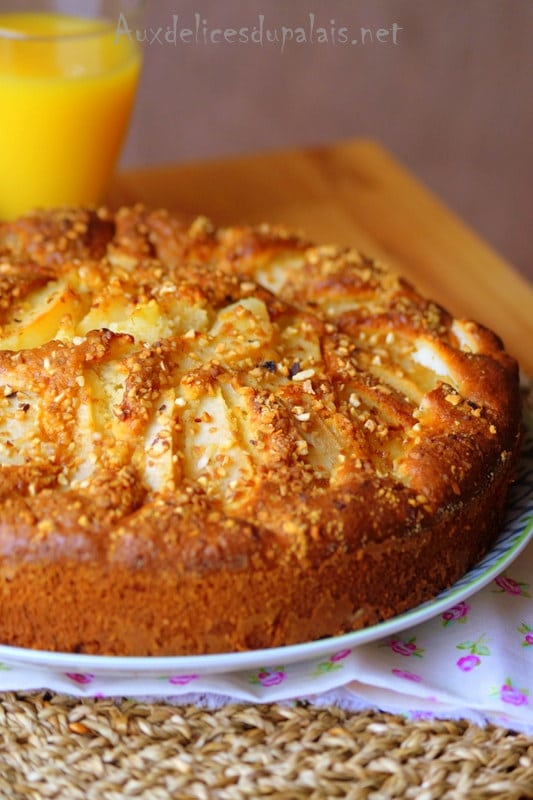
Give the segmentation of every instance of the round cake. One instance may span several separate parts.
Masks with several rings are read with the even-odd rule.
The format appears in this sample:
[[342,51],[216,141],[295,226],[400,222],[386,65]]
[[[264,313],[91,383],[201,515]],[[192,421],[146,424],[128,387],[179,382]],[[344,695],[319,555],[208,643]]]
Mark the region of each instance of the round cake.
[[311,244],[283,229],[268,226],[216,228],[204,217],[187,224],[170,213],[137,207],[117,211],[73,209],[34,213],[0,228],[0,643],[45,650],[118,655],[175,655],[225,652],[285,645],[344,633],[376,623],[427,600],[455,581],[489,549],[502,521],[508,487],[513,478],[520,438],[520,408],[517,367],[495,334],[475,322],[456,319],[379,264],[352,249]]

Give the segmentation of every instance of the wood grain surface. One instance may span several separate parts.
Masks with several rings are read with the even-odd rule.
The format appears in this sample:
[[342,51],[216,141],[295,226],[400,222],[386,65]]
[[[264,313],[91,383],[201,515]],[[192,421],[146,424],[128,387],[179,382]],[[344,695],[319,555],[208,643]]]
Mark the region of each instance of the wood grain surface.
[[528,374],[533,374],[533,286],[446,208],[385,150],[372,141],[352,140],[318,148],[260,154],[224,160],[165,166],[123,173],[117,177],[108,201],[114,206],[141,201],[153,207],[165,206],[189,215],[206,214],[219,224],[270,222],[281,223],[300,231],[313,240],[353,245],[373,256],[382,259],[406,276],[423,292],[441,303],[456,315],[476,319],[497,332]]

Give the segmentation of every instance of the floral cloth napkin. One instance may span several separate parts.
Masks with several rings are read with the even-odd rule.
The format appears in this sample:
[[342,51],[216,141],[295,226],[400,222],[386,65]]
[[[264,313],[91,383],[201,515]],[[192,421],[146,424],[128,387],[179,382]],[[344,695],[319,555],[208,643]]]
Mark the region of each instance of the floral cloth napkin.
[[[0,645],[0,691],[46,689],[79,696],[118,696],[162,698],[170,702],[194,702],[212,707],[236,700],[256,703],[307,700],[319,704],[332,703],[354,710],[374,708],[403,714],[411,718],[467,718],[483,725],[487,721],[527,733],[533,733],[533,540],[525,544],[533,528],[533,436],[528,434],[506,526],[514,538],[503,538],[492,554],[492,571],[484,588],[444,607],[428,620],[366,644],[346,646],[347,637],[331,640],[331,651],[326,644],[319,655],[285,663],[282,656],[273,661],[265,654],[265,663],[256,661],[250,668],[205,667],[205,658],[189,669],[166,668],[117,669],[89,656],[71,656],[68,667],[50,659],[37,664],[30,651],[17,651]],[[517,534],[522,552],[498,575],[499,561]]]

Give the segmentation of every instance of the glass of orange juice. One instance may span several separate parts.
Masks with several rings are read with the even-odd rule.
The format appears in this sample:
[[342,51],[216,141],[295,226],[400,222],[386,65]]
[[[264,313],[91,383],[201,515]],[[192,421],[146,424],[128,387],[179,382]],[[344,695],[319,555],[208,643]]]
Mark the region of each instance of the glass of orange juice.
[[126,134],[141,66],[141,54],[133,35],[118,34],[120,21],[122,32],[126,27],[134,32],[135,16],[141,12],[142,0],[15,0],[8,2],[0,2],[0,219],[10,219],[35,207],[87,204],[93,205],[102,202]]

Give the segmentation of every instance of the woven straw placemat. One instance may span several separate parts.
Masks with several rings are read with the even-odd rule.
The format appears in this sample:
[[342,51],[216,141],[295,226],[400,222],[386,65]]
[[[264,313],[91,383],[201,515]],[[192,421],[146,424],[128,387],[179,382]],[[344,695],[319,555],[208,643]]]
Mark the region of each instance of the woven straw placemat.
[[323,708],[303,704],[254,706],[235,703],[213,711],[187,705],[71,698],[49,694],[7,693],[0,695],[0,798],[10,800],[57,798],[65,800],[118,800],[122,798],[224,800],[247,798],[278,798],[282,800],[345,798],[352,800],[386,800],[390,798],[415,798],[419,800],[521,800],[533,797],[533,737],[490,726],[484,729],[465,722],[410,720],[384,713],[351,713],[331,707]]

